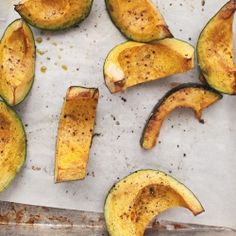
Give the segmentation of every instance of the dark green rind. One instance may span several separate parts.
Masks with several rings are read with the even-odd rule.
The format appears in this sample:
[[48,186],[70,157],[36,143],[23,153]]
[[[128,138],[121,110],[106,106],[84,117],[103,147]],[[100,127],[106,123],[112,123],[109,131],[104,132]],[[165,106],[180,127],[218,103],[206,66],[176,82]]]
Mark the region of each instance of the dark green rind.
[[24,144],[25,148],[24,151],[25,153],[24,158],[21,165],[18,169],[13,177],[5,188],[0,191],[0,193],[4,191],[11,185],[15,178],[18,173],[20,172],[24,165],[27,157],[27,138],[25,130],[21,119],[17,112],[12,109],[8,104],[3,101],[0,100],[0,103],[4,104],[7,108],[9,111],[9,112],[13,113],[13,114],[17,120],[20,124],[22,128],[24,137]]
[[[112,186],[108,192],[108,193],[105,199],[103,209],[104,209],[104,213],[105,223],[106,221],[106,213],[105,215],[106,209],[106,202],[109,195],[113,190],[116,186],[118,184],[124,180],[128,177],[134,174],[141,172],[149,171],[153,171],[157,173],[157,174],[160,173],[165,174],[163,175],[168,176],[170,177],[187,188],[198,201],[201,206],[203,210],[201,213],[205,211],[205,210],[195,194],[187,187],[182,183],[175,178],[171,175],[165,173],[165,172],[157,170],[151,169],[142,169],[138,170],[124,177],[118,181]],[[112,235],[112,233],[107,224],[106,223],[106,227],[109,234]]]
[[59,26],[61,27],[51,28],[46,28],[48,27],[38,25],[32,21],[31,20],[31,19],[26,16],[25,15],[20,13],[20,12],[16,10],[16,4],[14,8],[17,13],[29,24],[34,27],[42,30],[53,31],[57,31],[64,30],[69,28],[76,27],[78,25],[88,17],[91,11],[93,3],[93,0],[92,0],[90,5],[89,5],[87,10],[84,15],[67,24],[63,25]]
[[217,91],[213,88],[212,88],[207,85],[200,84],[194,83],[183,83],[185,84],[180,84],[180,85],[175,87],[167,92],[159,101],[154,107],[146,122],[145,127],[144,127],[140,141],[141,148],[142,146],[143,148],[143,144],[145,131],[148,125],[150,120],[155,113],[159,112],[159,108],[165,101],[165,100],[173,94],[183,89],[188,88],[197,88],[214,93],[216,95],[219,97],[219,100],[223,98],[222,94]]
[[0,94],[0,96],[5,102],[6,103],[10,106],[12,106],[12,107],[20,104],[24,101],[29,94],[33,86],[35,75],[36,59],[36,46],[34,37],[33,33],[31,29],[27,23],[27,22],[22,19],[23,18],[19,18],[15,20],[9,24],[4,32],[2,37],[0,41],[0,43],[5,35],[6,31],[8,28],[9,27],[14,23],[19,20],[24,21],[24,22],[28,27],[29,30],[31,34],[33,45],[34,49],[35,47],[34,60],[35,60],[34,67],[33,69],[34,73],[32,77],[32,80],[31,85],[22,100],[15,104],[14,105],[9,103],[8,102],[6,98],[7,97],[5,97]]
[[[199,55],[198,51],[199,47],[199,42],[202,35],[204,31],[211,22],[218,14],[229,2],[228,2],[222,7],[221,8],[213,17],[212,16],[205,26],[201,32],[198,38],[197,44],[196,46],[197,62],[198,65],[203,76],[205,80],[205,83],[215,90],[216,90],[221,93],[223,94],[230,95],[236,95],[236,92],[232,94],[226,93],[225,91],[218,89],[215,88],[208,83],[208,76],[206,72],[201,69],[201,64],[199,59]],[[200,82],[202,82],[201,80]]]
[[112,22],[115,26],[120,32],[123,36],[129,40],[142,43],[146,43],[158,40],[161,40],[165,38],[172,38],[174,37],[171,32],[169,33],[173,36],[168,37],[158,38],[150,40],[141,40],[143,41],[138,40],[134,37],[121,29],[117,22],[114,20],[110,13],[109,2],[109,0],[105,0],[106,9],[110,18]]

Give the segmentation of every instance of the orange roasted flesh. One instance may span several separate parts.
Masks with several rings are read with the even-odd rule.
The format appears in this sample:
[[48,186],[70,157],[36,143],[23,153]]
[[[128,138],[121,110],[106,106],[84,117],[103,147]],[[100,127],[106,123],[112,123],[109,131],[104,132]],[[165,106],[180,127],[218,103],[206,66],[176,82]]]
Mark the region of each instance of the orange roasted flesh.
[[92,6],[93,0],[21,0],[16,6],[15,4],[15,9],[21,16],[24,19],[30,24],[38,28],[50,30],[59,30],[67,28],[72,26],[78,24],[86,18],[89,14]]
[[13,106],[18,104],[26,97],[30,90],[32,86],[34,78],[35,68],[35,44],[33,35],[31,30],[29,26],[22,19],[18,19],[11,23],[7,28],[1,40],[0,45],[0,95],[9,105]]
[[236,66],[233,59],[233,23],[234,15],[236,8],[236,0],[231,0],[223,6],[220,10],[207,24],[201,33],[198,41],[197,48],[198,62],[202,73],[205,78],[206,82],[213,88],[220,92],[232,95],[236,95]]
[[26,156],[26,137],[23,125],[18,115],[4,102],[0,100],[0,192],[6,190],[10,185],[13,180],[21,169],[25,162]]
[[55,182],[59,182],[76,180],[85,178],[90,149],[91,145],[96,113],[96,109],[98,101],[99,93],[98,89],[92,88],[74,87],[70,87],[67,92],[64,102],[61,114],[58,128],[58,132],[56,150],[55,178]]
[[109,192],[105,201],[104,212],[106,224],[110,236],[142,236],[149,222],[157,215],[170,208],[181,207],[188,209],[195,215],[201,214],[204,210],[201,204],[194,194],[185,186],[174,178],[161,171],[147,169],[149,170],[139,170],[124,178],[113,186]]
[[173,37],[165,21],[158,8],[149,0],[105,0],[108,12],[112,20],[117,27],[126,37],[135,41],[142,42],[150,42],[150,41]]
[[205,85],[198,84],[192,83],[185,83],[187,84],[182,84],[172,89],[163,96],[163,97],[157,104],[154,108],[147,122],[145,127],[140,141],[141,145],[144,149],[150,149],[154,147],[156,143],[158,137],[163,123],[166,118],[174,109],[179,108],[190,108],[194,110],[196,118],[201,122],[204,122],[201,118],[203,109],[204,109],[213,104],[222,98],[221,94]]
[[194,48],[189,44],[183,41],[174,38],[172,39],[164,39],[152,44],[140,43],[130,41],[119,45],[112,49],[105,60],[104,71],[105,82],[111,93],[123,91],[130,87],[134,86],[138,84],[160,79],[174,74],[186,72],[194,67]]

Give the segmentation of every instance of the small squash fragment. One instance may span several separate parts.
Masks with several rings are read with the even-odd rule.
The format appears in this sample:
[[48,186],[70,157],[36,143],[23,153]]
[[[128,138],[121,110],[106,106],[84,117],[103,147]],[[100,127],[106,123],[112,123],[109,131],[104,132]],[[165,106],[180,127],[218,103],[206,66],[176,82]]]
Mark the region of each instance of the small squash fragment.
[[30,90],[34,79],[35,67],[35,44],[33,35],[31,29],[23,20],[19,19],[11,23],[7,28],[1,40],[0,45],[0,95],[9,105],[13,106],[18,104],[26,97]]
[[110,16],[112,20],[119,30],[128,38],[135,41],[142,42],[150,42],[150,41],[173,37],[169,30],[167,25],[159,10],[154,5],[150,0],[105,0],[107,9]]
[[221,94],[205,85],[198,84],[192,83],[185,83],[187,84],[182,84],[172,89],[163,96],[163,97],[157,104],[154,108],[144,128],[140,143],[143,148],[148,150],[153,148],[156,144],[157,139],[159,135],[161,127],[163,123],[166,118],[174,109],[179,108],[190,108],[194,110],[196,118],[201,122],[204,122],[201,118],[202,113],[203,109],[204,109],[215,103],[222,98]]
[[26,138],[23,126],[21,121],[17,114],[4,102],[0,100],[0,192],[5,190],[10,184],[20,170],[23,165],[25,161],[26,155]]
[[157,215],[170,208],[179,207],[183,207],[188,209],[195,215],[201,214],[204,210],[201,204],[192,192],[185,186],[172,177],[160,171],[152,170],[139,170],[126,177],[114,185],[109,192],[105,201],[104,212],[106,224],[108,231],[111,236],[142,236],[149,222]]
[[207,24],[201,33],[198,40],[197,48],[198,62],[203,75],[207,83],[212,87],[220,92],[232,95],[236,95],[236,66],[233,59],[233,23],[234,15],[236,8],[236,0],[231,0],[223,6],[220,10]]
[[112,49],[105,60],[104,69],[104,76],[106,84],[111,93],[123,91],[130,87],[138,84],[160,79],[174,74],[186,72],[194,67],[194,48],[189,44],[180,40],[172,38],[174,39],[164,39],[152,44],[139,43],[130,41],[119,45]]
[[56,150],[55,178],[55,182],[59,182],[76,180],[85,178],[87,165],[92,138],[95,121],[96,109],[98,101],[99,93],[98,89],[93,88],[75,87],[70,87],[67,92],[63,106],[61,114],[58,128],[58,132]]
[[68,28],[74,25],[78,24],[86,18],[89,14],[92,6],[93,0],[23,0],[15,6],[15,10],[31,25],[41,29],[54,30],[58,30]]

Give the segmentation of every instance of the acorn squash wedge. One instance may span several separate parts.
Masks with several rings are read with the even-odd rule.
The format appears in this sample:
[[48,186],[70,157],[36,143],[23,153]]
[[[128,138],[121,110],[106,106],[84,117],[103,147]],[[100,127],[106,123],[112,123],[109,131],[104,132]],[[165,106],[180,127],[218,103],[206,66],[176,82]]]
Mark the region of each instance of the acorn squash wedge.
[[149,222],[157,215],[170,208],[179,207],[187,208],[195,215],[201,214],[204,210],[200,202],[190,190],[185,186],[172,177],[160,171],[154,170],[139,170],[126,177],[114,185],[109,192],[105,201],[104,212],[107,229],[110,235],[111,236],[142,236]]
[[167,25],[159,10],[154,5],[150,0],[105,0],[107,9],[110,16],[113,22],[122,33],[128,38],[135,41],[142,42],[150,42],[150,41],[173,37],[169,30]]
[[160,132],[161,127],[164,121],[170,112],[177,108],[190,108],[194,110],[196,118],[202,123],[204,122],[201,117],[203,109],[204,109],[211,105],[215,103],[223,97],[219,92],[208,87],[209,86],[193,83],[185,83],[187,84],[182,84],[172,89],[164,95],[162,99],[160,100],[154,108],[147,122],[145,127],[140,141],[141,145],[144,149],[150,149],[154,147]]
[[111,93],[123,91],[132,86],[142,83],[166,77],[171,75],[188,71],[194,67],[194,48],[189,44],[180,40],[172,38],[173,39],[164,39],[152,44],[139,43],[130,41],[119,45],[112,49],[105,60],[104,67],[104,78],[107,86]]
[[0,95],[9,105],[13,106],[18,104],[26,97],[30,90],[32,86],[34,78],[35,70],[35,43],[33,35],[31,30],[27,23],[21,19],[17,19],[8,26],[1,40],[0,45]]
[[21,121],[17,114],[4,102],[0,100],[0,192],[5,190],[10,184],[13,180],[22,167],[25,161],[26,155],[26,138],[23,126]]
[[59,30],[71,27],[78,24],[86,18],[89,14],[92,6],[93,0],[23,0],[15,6],[15,10],[31,25],[41,29],[52,30]]
[[236,0],[231,0],[223,6],[220,10],[207,24],[201,33],[199,37],[197,47],[198,63],[207,83],[212,87],[220,92],[232,95],[236,95],[236,66],[233,59],[233,23],[234,13],[236,9]]
[[98,101],[99,93],[98,89],[92,88],[74,87],[70,87],[67,92],[61,114],[58,128],[58,132],[56,150],[55,178],[55,182],[59,182],[76,180],[85,178],[86,174],[86,170],[88,159],[90,149],[92,140],[93,130],[95,122],[96,109]]

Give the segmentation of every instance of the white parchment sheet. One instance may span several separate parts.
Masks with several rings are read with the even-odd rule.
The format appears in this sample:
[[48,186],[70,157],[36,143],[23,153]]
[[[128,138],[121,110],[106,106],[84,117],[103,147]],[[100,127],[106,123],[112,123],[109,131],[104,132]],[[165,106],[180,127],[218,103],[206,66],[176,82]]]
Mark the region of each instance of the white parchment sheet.
[[[111,22],[105,9],[105,4],[103,0],[95,0],[90,16],[78,27],[64,31],[52,33],[34,29],[35,39],[42,38],[42,43],[37,42],[37,60],[35,82],[29,95],[23,103],[16,107],[25,125],[28,143],[27,160],[23,169],[8,190],[0,194],[0,200],[12,201],[20,203],[102,212],[104,200],[109,189],[117,179],[139,169],[146,168],[159,169],[169,173],[188,186],[199,198],[205,209],[205,213],[195,217],[185,209],[170,210],[159,217],[163,218],[186,222],[191,222],[236,227],[236,97],[225,95],[223,100],[206,110],[203,115],[206,124],[201,124],[195,119],[192,111],[185,109],[181,109],[172,113],[163,125],[159,139],[162,142],[150,151],[143,151],[138,143],[144,125],[153,107],[166,91],[171,88],[175,82],[183,82],[198,81],[198,73],[196,69],[184,74],[134,87],[123,93],[111,95],[104,84],[103,75],[103,63],[108,52],[116,45],[126,40]],[[54,161],[58,119],[66,91],[70,85],[77,85],[99,87],[100,94],[95,132],[101,135],[94,137],[88,167],[88,175],[86,180],[59,184],[54,184]],[[209,19],[227,1],[223,0],[157,0],[153,2],[158,5],[175,37],[185,40],[195,45],[200,31]],[[14,19],[20,17],[13,11],[13,2],[6,0],[1,0],[0,7],[1,32]],[[9,16],[4,8],[5,4],[9,6]],[[41,67],[46,67],[46,73],[41,72]]]

